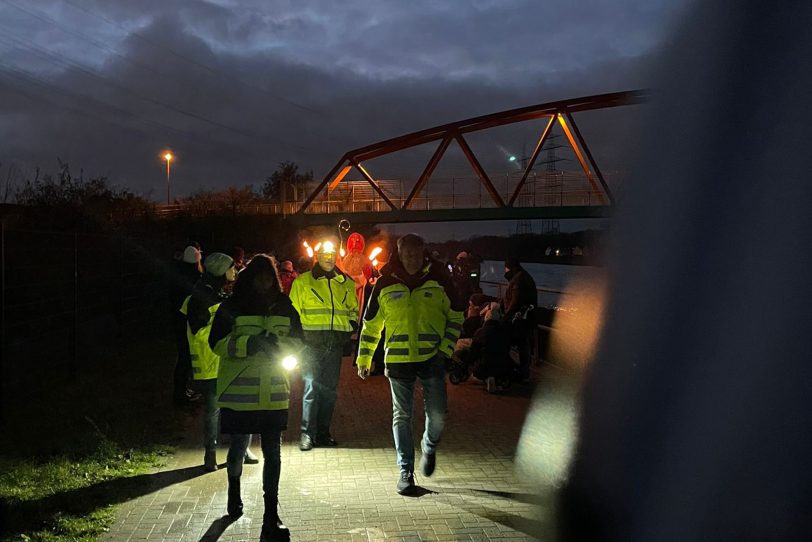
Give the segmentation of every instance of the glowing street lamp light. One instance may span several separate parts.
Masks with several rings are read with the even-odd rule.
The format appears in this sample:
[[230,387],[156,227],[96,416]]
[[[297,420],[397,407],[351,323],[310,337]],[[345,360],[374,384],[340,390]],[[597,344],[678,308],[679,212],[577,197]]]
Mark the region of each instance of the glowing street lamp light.
[[170,203],[170,163],[174,158],[171,152],[166,151],[163,155],[163,158],[166,162],[166,177],[167,199],[167,205],[171,204]]

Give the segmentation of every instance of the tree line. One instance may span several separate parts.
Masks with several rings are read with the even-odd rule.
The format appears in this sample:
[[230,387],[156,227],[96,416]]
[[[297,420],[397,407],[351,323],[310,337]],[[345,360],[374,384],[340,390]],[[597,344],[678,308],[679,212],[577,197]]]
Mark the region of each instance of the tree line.
[[[45,172],[37,167],[31,177],[27,176],[16,166],[10,164],[0,176],[3,185],[0,189],[5,215],[15,214],[25,226],[49,229],[110,230],[142,229],[154,223],[157,215],[156,203],[146,194],[138,194],[128,189],[114,186],[106,176],[87,177],[80,168],[78,175],[73,173],[69,164],[58,158],[56,172]],[[213,214],[226,213],[246,204],[301,201],[310,189],[314,178],[312,171],[301,172],[296,162],[284,161],[258,188],[251,184],[242,187],[230,186],[221,190],[201,190],[189,196],[176,198],[175,202],[188,208],[205,210]]]

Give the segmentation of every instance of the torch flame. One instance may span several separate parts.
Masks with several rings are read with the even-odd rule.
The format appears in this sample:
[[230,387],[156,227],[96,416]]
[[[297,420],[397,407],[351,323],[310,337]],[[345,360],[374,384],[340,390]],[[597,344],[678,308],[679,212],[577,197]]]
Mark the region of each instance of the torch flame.
[[374,247],[370,253],[369,258],[370,261],[374,261],[378,255],[383,251],[382,247]]

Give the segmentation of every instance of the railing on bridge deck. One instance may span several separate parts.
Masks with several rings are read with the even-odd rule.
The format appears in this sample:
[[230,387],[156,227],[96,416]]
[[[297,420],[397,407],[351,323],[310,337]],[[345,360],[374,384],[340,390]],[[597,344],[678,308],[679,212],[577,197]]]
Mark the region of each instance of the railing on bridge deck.
[[[605,204],[603,192],[593,188],[587,179],[579,172],[556,171],[530,174],[513,207],[597,206]],[[424,189],[423,193],[412,201],[409,210],[466,209],[494,208],[494,202],[487,193],[482,190],[482,185],[476,178],[436,178]],[[319,214],[390,211],[389,205],[364,181],[344,181],[324,197],[314,200],[304,214]],[[378,180],[378,184],[395,206],[402,207],[411,189],[399,180]],[[496,187],[505,196],[510,194],[521,178],[517,173],[492,178]]]
[[[580,172],[557,171],[531,173],[513,207],[551,207],[603,205],[603,194],[593,188]],[[468,209],[494,208],[494,203],[477,179],[468,177],[437,178],[411,203],[410,210]],[[305,214],[331,214],[365,212],[384,212],[390,209],[366,181],[353,181],[344,182],[321,198],[312,202]],[[232,214],[237,215],[294,215],[299,209],[303,201],[290,201],[283,204],[259,201],[237,203],[219,202],[214,204],[195,202],[156,206],[158,216],[172,216],[180,213],[197,216]],[[393,203],[402,206],[412,188],[401,180],[380,180],[379,185]],[[493,179],[497,189],[508,195],[515,187],[520,177],[516,174],[506,174]]]

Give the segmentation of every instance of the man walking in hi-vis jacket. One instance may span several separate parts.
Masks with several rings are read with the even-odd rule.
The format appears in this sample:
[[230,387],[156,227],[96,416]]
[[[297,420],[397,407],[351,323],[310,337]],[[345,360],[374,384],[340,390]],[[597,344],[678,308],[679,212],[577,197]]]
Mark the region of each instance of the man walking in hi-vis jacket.
[[381,337],[382,329],[386,327],[385,362],[385,373],[390,382],[393,406],[393,431],[398,465],[401,471],[397,484],[397,493],[408,494],[414,489],[414,441],[412,431],[412,418],[415,381],[419,377],[423,388],[426,422],[421,444],[421,470],[424,476],[431,476],[436,466],[436,451],[445,423],[447,400],[445,380],[445,361],[452,353],[462,327],[464,306],[451,285],[450,277],[442,265],[427,257],[423,239],[416,235],[408,233],[397,241],[397,253],[383,269],[373,291],[364,317],[357,360],[359,376],[364,379],[368,376],[373,354]]

